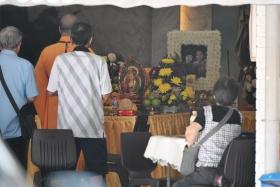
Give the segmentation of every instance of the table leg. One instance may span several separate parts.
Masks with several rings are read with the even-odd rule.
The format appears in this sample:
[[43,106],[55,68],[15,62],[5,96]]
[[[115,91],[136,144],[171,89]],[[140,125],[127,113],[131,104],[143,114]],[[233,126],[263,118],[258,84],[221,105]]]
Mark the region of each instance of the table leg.
[[167,185],[165,186],[170,187],[171,185],[171,180],[170,182],[171,175],[170,177],[171,173],[170,175],[171,168],[169,164],[166,166],[166,173]]

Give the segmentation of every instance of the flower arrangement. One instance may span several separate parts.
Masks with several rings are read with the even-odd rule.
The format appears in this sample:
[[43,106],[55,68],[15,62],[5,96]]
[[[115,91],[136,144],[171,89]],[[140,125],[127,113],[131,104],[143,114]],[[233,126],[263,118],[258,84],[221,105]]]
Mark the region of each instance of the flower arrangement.
[[112,53],[108,53],[104,58],[106,61],[108,65],[109,74],[110,74],[111,81],[113,92],[119,92],[119,72],[121,68],[124,64],[124,62],[119,59],[115,53],[111,52]]
[[145,93],[145,97],[144,104],[147,107],[157,107],[161,105],[165,105],[172,106],[182,103],[182,104],[186,103],[187,99],[194,97],[195,94],[191,83],[188,87],[186,80],[186,75],[182,73],[182,67],[180,62],[172,58],[163,58],[159,66],[152,73],[152,80],[148,88]]

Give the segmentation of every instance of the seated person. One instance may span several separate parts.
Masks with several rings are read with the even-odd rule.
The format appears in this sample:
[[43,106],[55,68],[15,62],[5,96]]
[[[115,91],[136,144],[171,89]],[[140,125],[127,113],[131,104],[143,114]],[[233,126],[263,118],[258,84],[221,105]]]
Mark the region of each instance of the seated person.
[[[241,133],[241,119],[240,112],[237,110],[235,108],[233,114],[220,130],[204,142],[199,151],[195,171],[189,175],[176,182],[172,187],[186,187],[194,185],[209,185],[213,184],[214,179],[217,174],[218,176],[218,165],[222,157],[222,155],[228,144],[236,137]],[[214,84],[213,94],[215,98],[216,103],[217,104],[213,106],[209,105],[204,107],[197,111],[197,116],[191,116],[194,118],[190,125],[186,129],[185,136],[189,146],[200,140],[212,129],[221,121],[228,111],[230,106],[234,101],[238,94],[238,84],[233,79],[224,77],[226,78],[221,78]]]

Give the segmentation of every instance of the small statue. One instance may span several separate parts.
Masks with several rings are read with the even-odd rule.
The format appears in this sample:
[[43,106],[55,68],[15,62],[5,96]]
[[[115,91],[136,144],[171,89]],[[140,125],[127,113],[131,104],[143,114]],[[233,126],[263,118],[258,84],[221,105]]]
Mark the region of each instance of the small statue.
[[129,66],[127,72],[126,76],[125,76],[123,81],[124,93],[127,94],[132,95],[136,95],[138,91],[140,88],[141,84],[141,80],[139,76],[139,73],[137,68],[133,66]]

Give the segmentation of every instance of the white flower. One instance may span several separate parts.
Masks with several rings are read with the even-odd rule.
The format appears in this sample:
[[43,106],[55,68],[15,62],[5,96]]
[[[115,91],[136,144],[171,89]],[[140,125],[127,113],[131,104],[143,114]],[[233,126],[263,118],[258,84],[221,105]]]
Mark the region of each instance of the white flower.
[[116,54],[114,53],[110,53],[107,55],[110,62],[115,62],[117,59]]
[[122,67],[126,64],[122,61],[118,61],[117,64],[121,67]]

